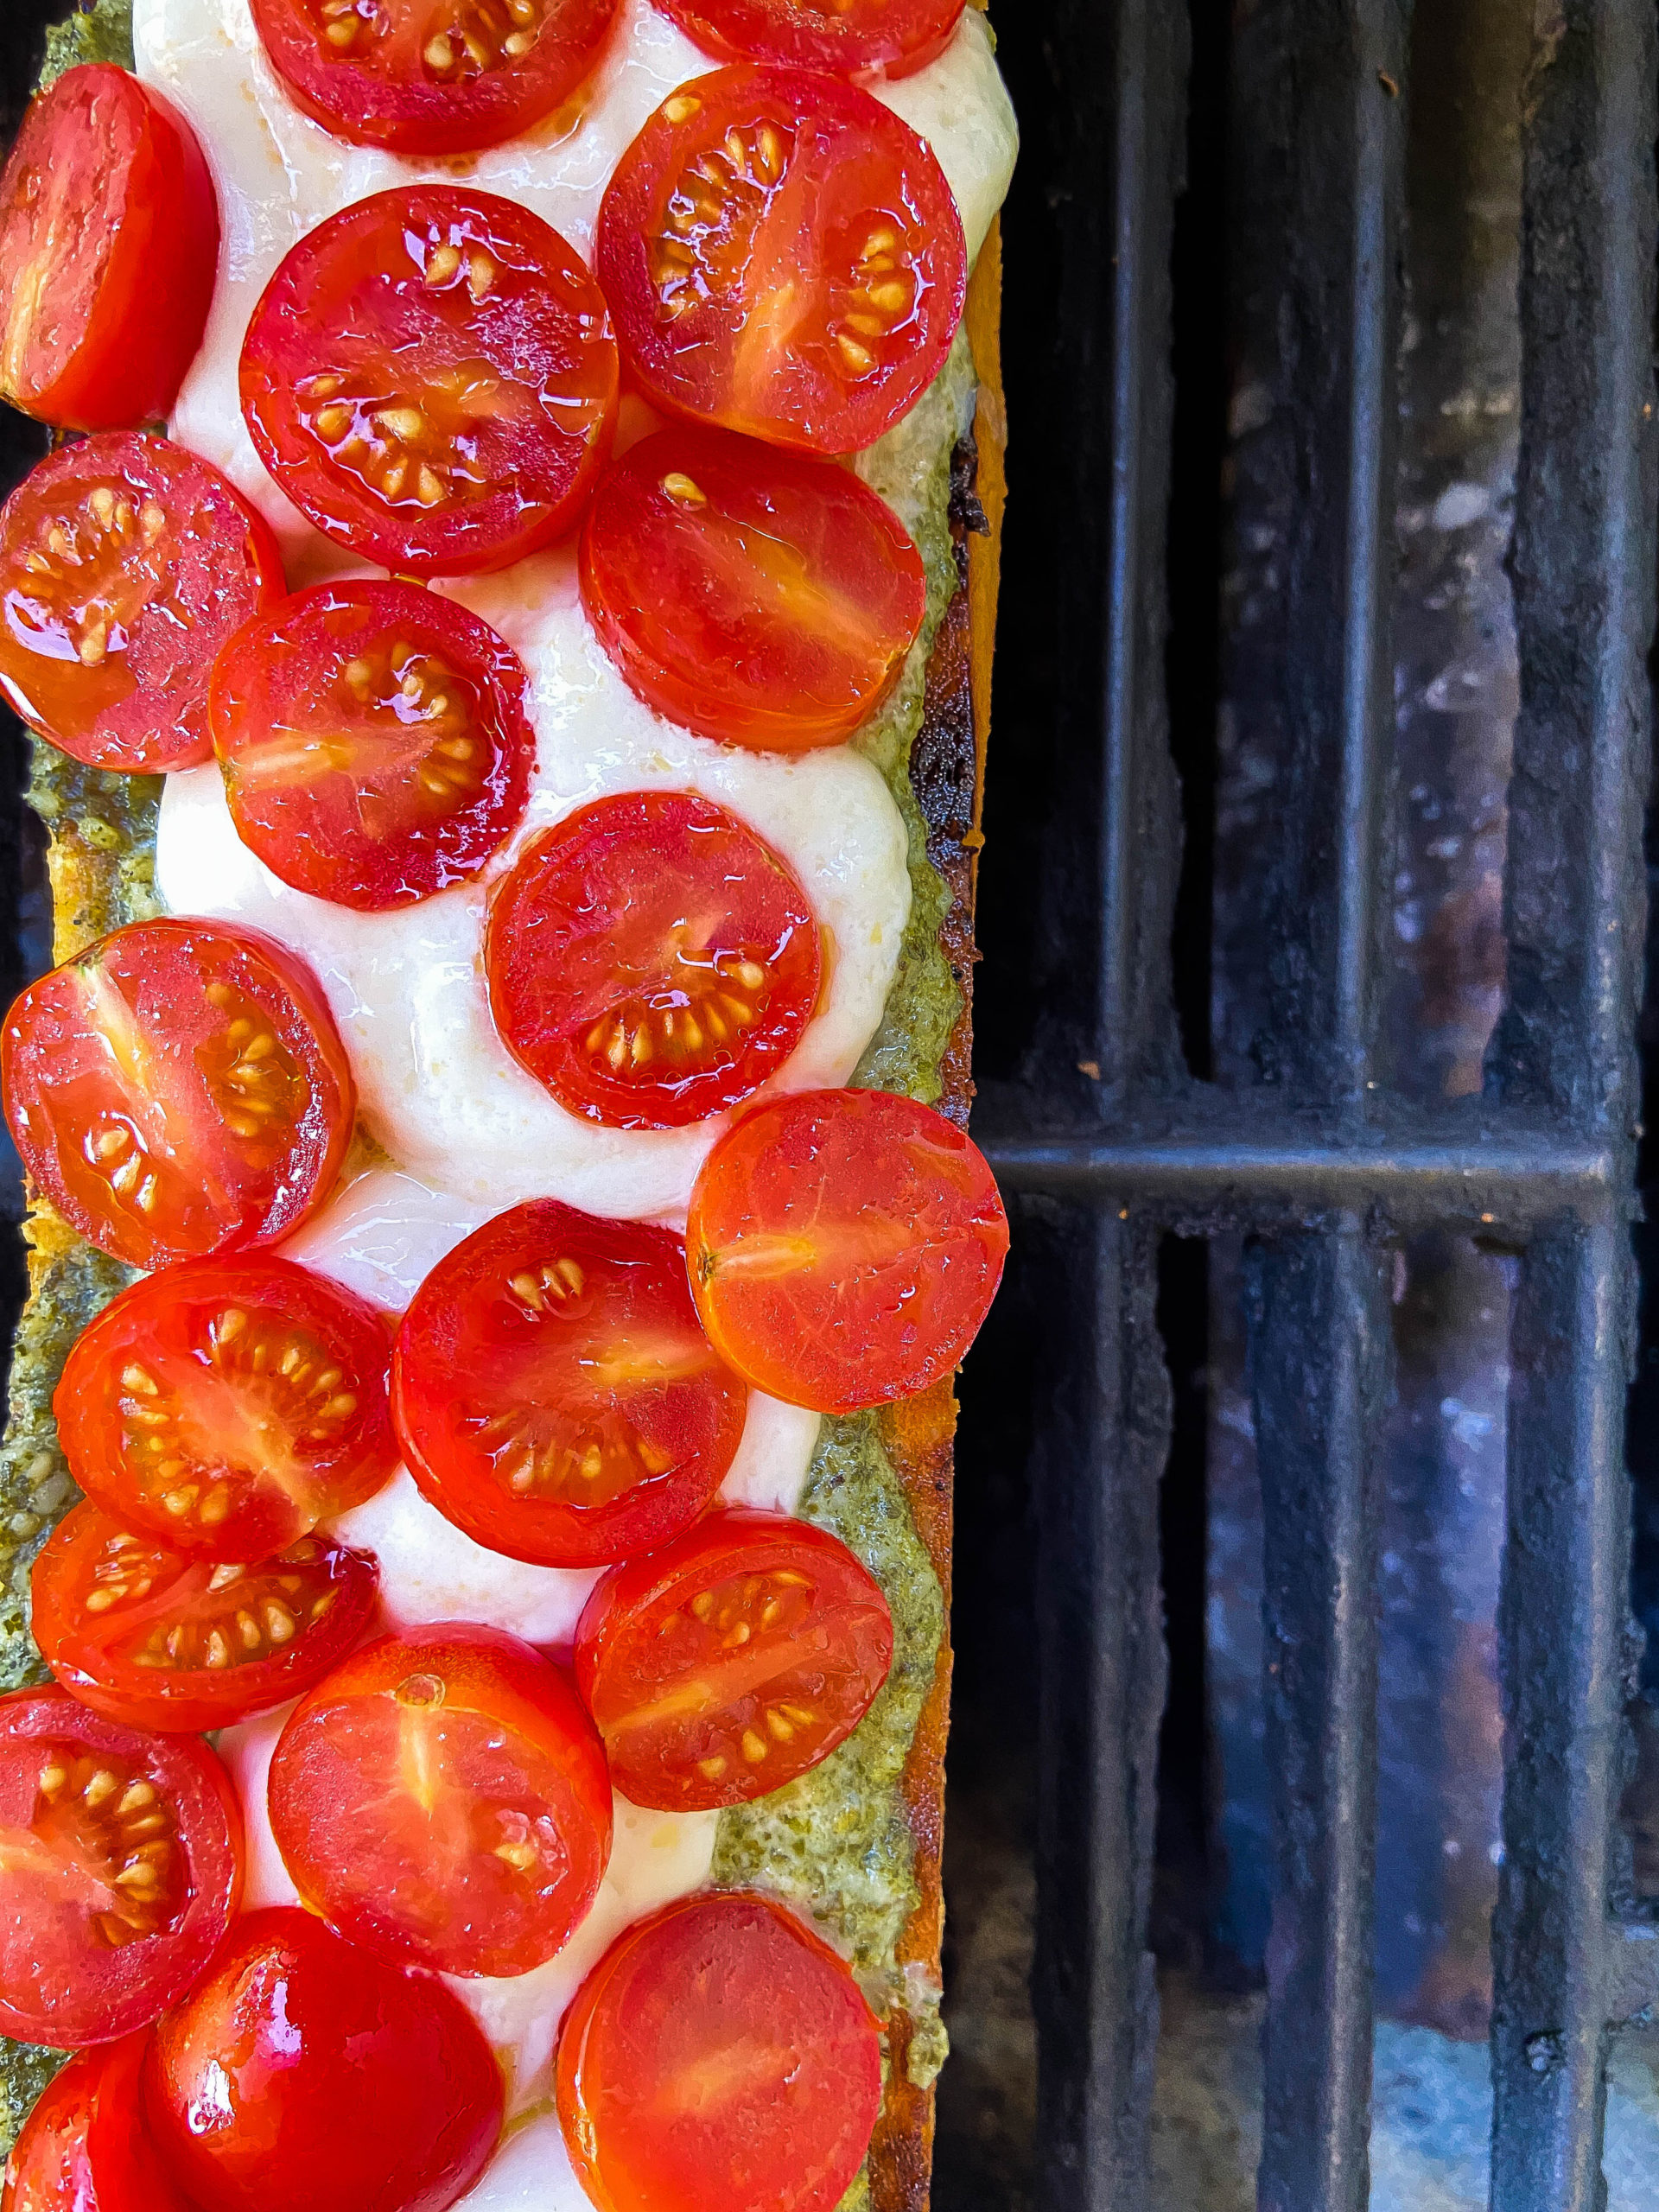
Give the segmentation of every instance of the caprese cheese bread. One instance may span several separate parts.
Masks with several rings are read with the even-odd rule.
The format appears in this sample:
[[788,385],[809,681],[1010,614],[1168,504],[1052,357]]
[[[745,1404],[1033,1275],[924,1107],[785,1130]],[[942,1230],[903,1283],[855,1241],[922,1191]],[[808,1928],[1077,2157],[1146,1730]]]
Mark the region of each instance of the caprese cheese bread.
[[818,2212],[925,2204],[938,2019],[953,1376],[995,1294],[1008,1230],[988,1169],[966,1135],[971,911],[1001,493],[995,225],[1015,143],[984,19],[947,0],[103,0],[66,28],[0,180],[0,395],[53,430],[52,450],[0,509],[0,690],[38,738],[33,796],[50,832],[57,962],[14,1002],[0,1033],[5,1114],[30,1184],[31,1295],[13,1353],[0,1764],[0,2081],[14,2134],[2,2212]]

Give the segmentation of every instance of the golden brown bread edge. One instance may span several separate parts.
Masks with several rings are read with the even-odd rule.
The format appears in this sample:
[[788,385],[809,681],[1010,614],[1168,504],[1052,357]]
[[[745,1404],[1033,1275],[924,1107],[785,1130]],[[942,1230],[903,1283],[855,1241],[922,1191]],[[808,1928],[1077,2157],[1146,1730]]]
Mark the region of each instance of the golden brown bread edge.
[[[976,497],[984,527],[970,529],[954,496],[951,518],[960,583],[941,621],[929,660],[923,723],[912,751],[911,780],[928,824],[928,851],[950,895],[940,936],[963,1001],[942,1064],[941,1111],[964,1123],[973,1094],[971,1071],[974,899],[989,712],[1005,476],[1006,421],[1000,361],[1001,225],[994,225],[978,259],[967,298],[967,324],[979,386],[975,427],[977,461]],[[944,1915],[942,1878],[944,1765],[952,1657],[950,1638],[954,1452],[957,1407],[953,1380],[889,1408],[880,1418],[881,1438],[944,1591],[947,1615],[932,1683],[903,1773],[918,1900],[897,1946],[898,1961],[939,1972]],[[936,2092],[912,2085],[906,2071],[907,2015],[894,2011],[887,2083],[868,2158],[873,2212],[925,2212],[930,2196]]]

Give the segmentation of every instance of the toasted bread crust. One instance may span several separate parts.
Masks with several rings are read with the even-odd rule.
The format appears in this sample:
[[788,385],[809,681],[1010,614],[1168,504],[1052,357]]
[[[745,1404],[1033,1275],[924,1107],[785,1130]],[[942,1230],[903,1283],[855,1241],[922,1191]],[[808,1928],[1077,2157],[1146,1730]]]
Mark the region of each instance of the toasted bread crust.
[[[924,720],[912,753],[911,779],[928,825],[928,854],[950,892],[941,939],[963,999],[943,1062],[939,1110],[964,1123],[971,1101],[973,905],[987,740],[1005,480],[1005,419],[998,340],[1001,289],[1000,228],[994,225],[976,264],[968,298],[967,325],[980,385],[975,424],[977,469],[953,499],[952,527],[961,585],[940,623],[929,662]],[[896,1948],[899,1962],[938,1975],[944,1918],[942,1878],[944,1765],[952,1658],[949,1630],[957,1399],[949,1381],[890,1408],[880,1420],[881,1440],[945,1595],[946,1621],[932,1682],[906,1764],[903,1791],[915,1846],[914,1874],[919,1897]],[[915,2087],[907,2072],[908,2016],[896,2009],[892,2019],[889,2077],[868,2163],[874,2212],[924,2212],[929,2202],[935,2103],[933,2088]]]

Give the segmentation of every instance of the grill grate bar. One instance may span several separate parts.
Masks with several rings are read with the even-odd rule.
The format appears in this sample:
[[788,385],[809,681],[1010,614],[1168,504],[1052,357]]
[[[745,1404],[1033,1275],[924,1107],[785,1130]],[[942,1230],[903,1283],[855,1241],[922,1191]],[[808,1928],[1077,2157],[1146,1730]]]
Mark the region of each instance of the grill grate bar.
[[1567,1213],[1588,1217],[1606,1209],[1621,1169],[1613,1149],[1573,1137],[1542,1139],[1494,1134],[1480,1141],[1382,1138],[1364,1147],[1281,1135],[1223,1136],[1176,1129],[1141,1135],[985,1139],[983,1148],[1006,1191],[1045,1191],[1071,1199],[1136,1205],[1176,1226],[1212,1217],[1233,1225],[1270,1226],[1337,1210],[1378,1210],[1395,1228],[1455,1220],[1500,1242],[1522,1237],[1536,1222]]
[[1592,2212],[1605,2201],[1600,2167],[1608,2022],[1623,2006],[1611,1910],[1629,1611],[1629,1487],[1623,1464],[1624,1404],[1634,1356],[1635,1026],[1645,904],[1640,833],[1650,769],[1648,654],[1655,627],[1656,472],[1652,346],[1659,219],[1653,173],[1659,66],[1654,10],[1642,0],[1570,0],[1542,32],[1525,127],[1522,272],[1522,417],[1513,570],[1522,675],[1506,893],[1510,1001],[1490,1054],[1489,1088],[1545,1106],[1611,1146],[1612,1205],[1602,1221],[1540,1236],[1527,1253],[1514,1328],[1508,1521],[1499,1630],[1506,1716],[1503,1872],[1494,1929],[1492,2212]]
[[1376,1446],[1387,1367],[1389,1306],[1379,1253],[1352,1220],[1333,1234],[1286,1237],[1254,1247],[1246,1276],[1252,1390],[1263,1496],[1267,1758],[1273,1778],[1277,1872],[1264,2053],[1264,2112],[1259,2204],[1277,2211],[1362,2212],[1368,2198],[1376,1768],[1377,1626],[1375,1605],[1378,1516]]

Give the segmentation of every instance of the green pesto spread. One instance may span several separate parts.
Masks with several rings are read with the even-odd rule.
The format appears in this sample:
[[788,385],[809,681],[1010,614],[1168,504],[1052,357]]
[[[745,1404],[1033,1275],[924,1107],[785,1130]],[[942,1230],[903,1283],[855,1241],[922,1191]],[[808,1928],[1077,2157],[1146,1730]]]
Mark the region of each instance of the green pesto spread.
[[[911,1834],[900,1793],[903,1767],[933,1674],[944,1624],[942,1592],[872,1415],[825,1421],[799,1510],[846,1541],[880,1582],[894,1616],[895,1649],[892,1675],[860,1728],[818,1768],[759,1802],[721,1815],[713,1866],[717,1882],[763,1885],[806,1910],[849,1955],[877,2010],[906,2009],[912,2022],[906,2069],[918,2086],[932,2082],[946,2053],[937,1986],[915,1969],[899,1969],[894,1948],[918,1898]],[[921,724],[927,654],[957,580],[947,515],[951,450],[971,419],[976,380],[965,334],[960,334],[944,370],[908,418],[857,461],[860,474],[893,507],[918,543],[928,575],[927,618],[894,694],[855,741],[887,780],[908,829],[912,904],[897,969],[880,1027],[851,1080],[932,1102],[941,1094],[940,1059],[960,1009],[960,996],[938,940],[949,894],[926,856],[925,822],[909,782],[910,751]],[[12,1688],[43,1675],[27,1619],[29,1570],[42,1541],[76,1494],[58,1446],[50,1396],[74,1337],[130,1276],[117,1263],[70,1238],[49,1256],[14,1341],[6,1435],[0,1451],[0,1687]],[[75,861],[76,909],[59,916],[60,952],[156,911],[152,870],[161,780],[100,774],[37,743],[29,798],[51,830],[55,853]],[[49,32],[42,85],[86,60],[131,63],[131,0],[102,0]],[[0,2147],[11,2139],[61,2056],[0,2040]],[[861,2172],[841,2212],[865,2212],[868,2182]]]

